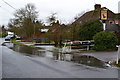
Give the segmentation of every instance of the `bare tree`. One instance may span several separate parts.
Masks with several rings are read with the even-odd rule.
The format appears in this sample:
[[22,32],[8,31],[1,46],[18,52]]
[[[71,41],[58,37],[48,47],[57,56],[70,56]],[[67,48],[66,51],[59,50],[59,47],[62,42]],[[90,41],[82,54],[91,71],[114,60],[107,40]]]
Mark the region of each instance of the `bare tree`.
[[11,20],[11,24],[12,24],[17,27],[21,27],[21,28],[23,31],[24,36],[29,37],[31,37],[33,35],[34,31],[34,23],[36,19],[37,21],[38,13],[36,10],[36,7],[32,4],[30,3],[28,4],[23,8],[17,10],[14,14],[14,18],[12,19]]
[[47,22],[51,25],[57,21],[57,19],[56,14],[58,13],[53,13],[48,17]]

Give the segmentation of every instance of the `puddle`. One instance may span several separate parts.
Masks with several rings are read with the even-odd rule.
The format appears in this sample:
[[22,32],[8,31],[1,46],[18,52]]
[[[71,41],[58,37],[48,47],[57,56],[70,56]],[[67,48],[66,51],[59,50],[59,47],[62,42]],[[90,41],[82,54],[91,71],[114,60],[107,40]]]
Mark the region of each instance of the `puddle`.
[[105,64],[106,63],[92,56],[84,55],[79,56],[81,55],[73,55],[73,58],[71,60],[74,62],[86,65],[91,66],[103,68],[108,66]]
[[[9,48],[17,52],[19,52],[25,54],[26,56],[31,56],[31,55],[41,55],[36,53],[40,53],[40,52],[38,52],[38,49],[37,48],[32,48],[32,47],[24,46],[24,45],[17,45],[12,43],[4,43],[4,46],[7,46]],[[43,54],[43,52],[41,54]],[[40,50],[40,49],[39,49]]]
[[92,56],[83,55],[71,53],[72,54],[64,54],[60,52],[60,48],[57,48],[53,46],[38,46],[36,47],[40,47],[44,49],[39,49],[26,46],[14,45],[16,44],[9,43],[5,43],[5,45],[15,51],[23,53],[28,56],[35,55],[42,57],[45,57],[50,58],[54,60],[68,61],[81,64],[85,64],[84,65],[96,67],[103,68],[107,67],[105,62],[102,61]]

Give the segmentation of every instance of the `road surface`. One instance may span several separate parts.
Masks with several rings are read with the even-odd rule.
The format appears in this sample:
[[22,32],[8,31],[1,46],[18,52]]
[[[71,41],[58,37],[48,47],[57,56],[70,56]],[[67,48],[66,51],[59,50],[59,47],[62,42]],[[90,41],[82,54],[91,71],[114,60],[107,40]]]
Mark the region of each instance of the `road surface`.
[[13,51],[13,50],[8,48],[5,46],[1,47],[0,45],[0,48],[2,48],[2,77],[5,78],[118,78],[118,69],[116,68],[99,68],[91,67],[75,63],[63,61],[58,61],[48,58],[41,57],[35,56],[26,56],[18,52]]
[[0,80],[2,77],[2,46],[1,45],[4,40],[3,38],[0,38]]

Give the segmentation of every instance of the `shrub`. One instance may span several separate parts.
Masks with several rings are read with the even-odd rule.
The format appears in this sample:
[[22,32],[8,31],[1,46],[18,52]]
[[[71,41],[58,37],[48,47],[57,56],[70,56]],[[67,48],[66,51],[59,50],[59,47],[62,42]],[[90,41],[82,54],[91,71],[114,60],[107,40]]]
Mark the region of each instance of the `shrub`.
[[2,37],[5,37],[9,34],[6,33],[2,33]]
[[107,31],[103,31],[98,33],[93,37],[93,38],[95,42],[95,44],[94,49],[98,51],[111,50],[115,50],[116,49],[116,45],[118,41],[117,37],[114,33]]
[[82,25],[79,31],[79,34],[80,40],[92,40],[94,35],[99,32],[103,30],[103,27],[101,26],[103,26],[101,22],[98,20],[95,20],[87,22],[86,23]]

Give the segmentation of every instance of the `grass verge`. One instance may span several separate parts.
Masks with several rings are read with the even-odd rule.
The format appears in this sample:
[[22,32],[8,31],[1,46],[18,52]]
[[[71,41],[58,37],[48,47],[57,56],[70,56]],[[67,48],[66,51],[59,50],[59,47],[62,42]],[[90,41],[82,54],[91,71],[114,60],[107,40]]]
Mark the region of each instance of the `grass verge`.
[[25,46],[38,49],[43,49],[39,47],[35,47],[35,45],[26,45],[20,42],[21,41],[12,40],[13,43],[17,45]]
[[12,40],[13,43],[19,45],[23,45],[25,44],[18,42],[20,41]]

